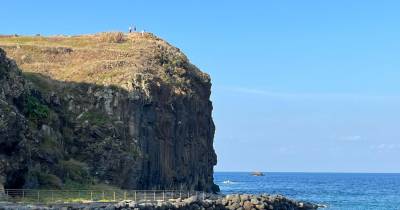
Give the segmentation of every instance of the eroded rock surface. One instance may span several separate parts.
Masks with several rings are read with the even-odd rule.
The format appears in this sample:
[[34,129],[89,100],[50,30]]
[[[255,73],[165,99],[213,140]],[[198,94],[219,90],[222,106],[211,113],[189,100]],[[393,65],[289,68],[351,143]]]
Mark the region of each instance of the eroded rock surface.
[[[0,49],[0,182],[7,188],[63,188],[66,183],[86,184],[103,183],[131,189],[184,189],[214,191],[219,190],[213,183],[213,167],[216,163],[216,155],[213,148],[214,125],[212,118],[212,104],[209,99],[211,85],[209,76],[199,70],[176,48],[147,33],[145,37],[132,35],[120,44],[99,42],[96,36],[45,38],[12,37],[0,38],[0,45],[15,62],[5,57],[4,51]],[[83,43],[81,47],[75,43]]]

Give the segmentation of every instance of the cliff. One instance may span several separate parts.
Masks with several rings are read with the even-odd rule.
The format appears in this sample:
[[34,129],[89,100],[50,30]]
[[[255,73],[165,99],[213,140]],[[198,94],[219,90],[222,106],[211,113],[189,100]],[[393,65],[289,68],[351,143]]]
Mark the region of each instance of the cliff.
[[[104,33],[100,34],[68,37],[63,36],[47,37],[28,37],[6,36],[0,37],[0,63],[0,184],[8,188],[63,188],[68,185],[81,186],[102,183],[130,189],[183,189],[215,191],[219,188],[213,184],[213,167],[216,163],[216,155],[213,148],[214,125],[212,119],[212,104],[210,100],[210,77],[191,64],[184,54],[166,42],[148,33],[143,35],[136,33],[125,35],[118,33]],[[4,50],[12,60],[6,58]]]

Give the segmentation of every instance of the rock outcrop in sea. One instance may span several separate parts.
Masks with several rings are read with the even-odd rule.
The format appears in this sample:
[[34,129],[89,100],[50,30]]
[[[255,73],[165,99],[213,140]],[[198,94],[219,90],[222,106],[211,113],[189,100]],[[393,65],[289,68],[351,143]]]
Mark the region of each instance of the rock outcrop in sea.
[[217,160],[213,147],[214,125],[212,118],[212,104],[210,100],[211,86],[210,77],[191,64],[184,54],[178,49],[149,33],[124,35],[109,33],[92,35],[65,37],[22,37],[4,36],[0,40],[0,66],[0,187],[13,188],[44,188],[61,189],[67,184],[82,186],[101,183],[129,189],[177,189],[209,191],[218,191],[218,187],[213,183],[213,168]]

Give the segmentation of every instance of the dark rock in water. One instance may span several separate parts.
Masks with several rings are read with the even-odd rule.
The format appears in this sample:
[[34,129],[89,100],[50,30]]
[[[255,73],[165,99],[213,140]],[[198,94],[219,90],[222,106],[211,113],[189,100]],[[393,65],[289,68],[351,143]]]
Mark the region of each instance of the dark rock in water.
[[264,176],[264,173],[260,172],[252,172],[251,175],[254,176]]
[[[212,104],[209,100],[211,85],[209,76],[198,69],[177,49],[156,37],[130,37],[132,44],[128,50],[121,50],[118,44],[106,43],[108,48],[99,47],[99,40],[96,36],[66,38],[38,37],[42,43],[48,40],[50,44],[46,46],[17,44],[19,38],[0,38],[0,44],[16,62],[6,58],[4,51],[0,49],[0,187],[13,188],[62,188],[66,181],[82,184],[97,182],[133,189],[183,189],[217,191],[218,187],[213,182],[213,167],[217,161],[213,146],[214,126],[212,118]],[[64,46],[70,43],[79,43],[71,39],[78,39],[89,44],[84,47]],[[15,39],[16,45],[2,45],[2,39]],[[47,47],[66,40],[61,47]]]

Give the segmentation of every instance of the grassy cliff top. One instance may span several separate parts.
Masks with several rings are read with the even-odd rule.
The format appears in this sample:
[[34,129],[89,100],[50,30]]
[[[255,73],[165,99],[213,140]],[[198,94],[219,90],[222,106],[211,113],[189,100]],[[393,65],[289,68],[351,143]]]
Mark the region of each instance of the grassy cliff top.
[[25,72],[37,73],[48,76],[55,80],[77,82],[82,82],[108,86],[113,85],[129,90],[133,88],[131,82],[138,74],[143,75],[147,78],[156,78],[164,82],[178,87],[178,91],[184,91],[184,86],[187,86],[194,81],[201,81],[209,84],[210,79],[208,75],[202,72],[189,62],[187,58],[179,49],[172,46],[163,40],[150,33],[135,33],[125,34],[118,32],[109,32],[90,35],[68,36],[52,36],[48,37],[38,36],[0,36],[0,47],[6,51],[8,56],[15,60],[21,69]]

